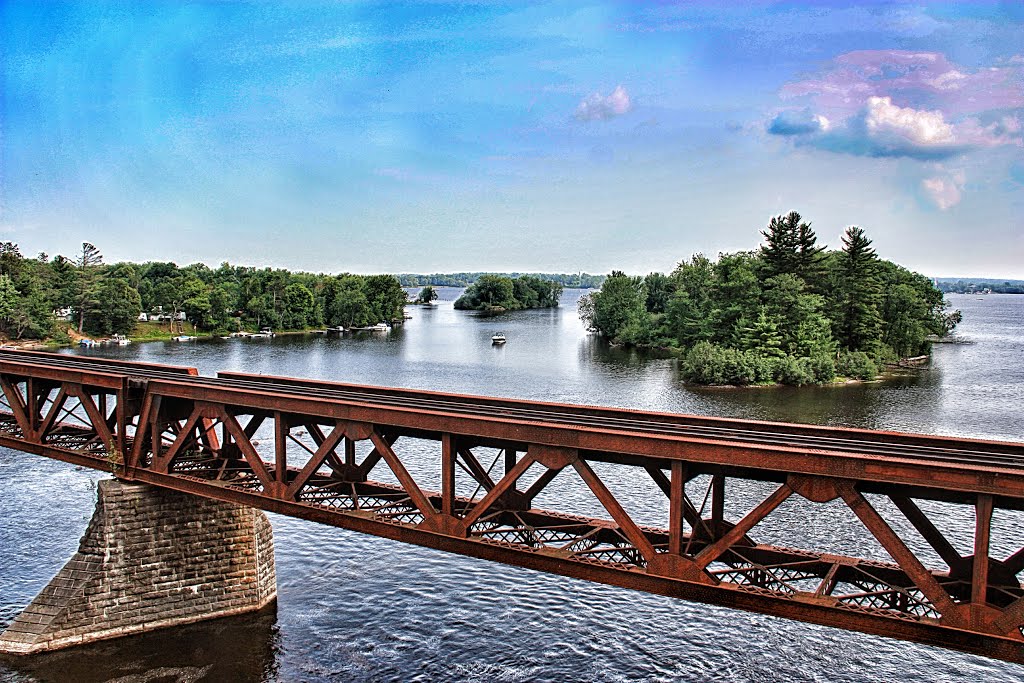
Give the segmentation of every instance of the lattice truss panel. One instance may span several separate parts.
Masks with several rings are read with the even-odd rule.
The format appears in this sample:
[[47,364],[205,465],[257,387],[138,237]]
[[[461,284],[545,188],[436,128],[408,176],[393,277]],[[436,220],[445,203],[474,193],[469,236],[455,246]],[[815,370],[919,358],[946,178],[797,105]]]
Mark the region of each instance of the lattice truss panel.
[[91,387],[73,383],[60,383],[0,375],[0,432],[14,438],[104,457],[113,456],[117,446],[115,436],[117,429],[117,393],[101,387]]
[[[161,454],[154,459],[151,449],[139,449],[139,466],[220,482],[231,487],[346,513],[372,515],[373,519],[559,557],[569,561],[656,574],[902,620],[942,620],[972,604],[973,553],[956,550],[912,498],[882,498],[889,516],[903,515],[896,526],[851,482],[790,477],[753,499],[751,483],[721,474],[692,475],[685,463],[640,467],[593,462],[574,452],[537,446],[521,450],[472,445],[469,439],[440,434],[437,440],[401,436],[382,427],[255,411],[247,414],[197,404],[189,415],[160,424]],[[878,548],[874,559],[826,551],[806,551],[756,542],[755,529],[769,524],[772,513],[792,498],[807,517],[796,523],[813,524],[815,508],[829,506],[828,525],[858,526],[862,538],[850,546]],[[1005,609],[1024,596],[1016,575],[1024,568],[1024,552],[989,562],[1002,582],[989,582],[985,602]],[[736,485],[751,505],[731,522],[726,515],[728,487]],[[956,514],[991,519],[992,500],[980,499],[976,506],[946,506]],[[653,497],[662,504],[663,524],[656,526],[637,521],[652,516]],[[942,570],[927,570],[919,554],[944,564]],[[847,520],[835,520],[836,506],[845,509]],[[609,482],[625,483],[625,490],[618,495]],[[906,542],[895,529],[917,536]],[[534,507],[536,498],[545,497],[545,507]],[[557,510],[559,499],[569,504]]]
[[[142,387],[134,391],[0,373],[0,443],[15,447],[20,442],[97,461],[127,479],[189,482],[186,490],[219,490],[287,504],[287,512],[344,525],[346,517],[378,525],[359,528],[395,538],[385,527],[430,535],[429,545],[510,562],[506,550],[556,561],[559,573],[649,589],[638,577],[648,576],[701,587],[700,598],[826,623],[822,610],[835,614],[836,625],[933,641],[912,631],[864,625],[887,622],[953,629],[1009,641],[1024,641],[1024,593],[1019,576],[1024,567],[1024,546],[1018,510],[1024,505],[985,494],[930,499],[926,488],[878,490],[871,482],[558,447],[257,408],[238,403],[163,395]],[[1001,650],[995,656],[1024,659],[1024,650]],[[728,597],[740,593],[768,601],[746,602]],[[466,542],[496,550],[467,552]]]

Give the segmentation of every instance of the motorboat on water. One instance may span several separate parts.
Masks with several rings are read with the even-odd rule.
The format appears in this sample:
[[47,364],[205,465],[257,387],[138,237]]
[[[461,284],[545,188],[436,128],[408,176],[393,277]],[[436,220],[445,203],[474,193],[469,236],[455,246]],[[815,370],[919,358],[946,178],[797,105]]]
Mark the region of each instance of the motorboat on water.
[[498,332],[491,337],[492,345],[501,345],[505,344],[507,340],[503,332]]

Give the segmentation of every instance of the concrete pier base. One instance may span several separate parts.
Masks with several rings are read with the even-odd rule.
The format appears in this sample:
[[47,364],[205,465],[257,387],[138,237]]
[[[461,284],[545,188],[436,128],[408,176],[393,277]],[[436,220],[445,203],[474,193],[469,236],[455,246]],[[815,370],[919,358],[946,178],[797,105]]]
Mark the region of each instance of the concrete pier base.
[[260,609],[276,599],[276,582],[271,524],[259,510],[138,484],[109,480],[100,482],[97,506],[77,553],[31,603],[0,636],[0,653],[29,654]]

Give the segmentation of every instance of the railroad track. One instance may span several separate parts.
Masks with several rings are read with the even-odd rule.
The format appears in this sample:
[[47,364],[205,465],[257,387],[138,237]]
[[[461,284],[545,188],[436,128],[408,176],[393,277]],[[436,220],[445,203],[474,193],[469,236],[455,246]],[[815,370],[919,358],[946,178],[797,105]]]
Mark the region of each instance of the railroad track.
[[[1024,444],[885,432],[764,423],[659,413],[645,413],[607,408],[559,404],[518,402],[514,400],[439,394],[434,392],[334,384],[287,378],[246,378],[232,373],[216,377],[184,374],[183,369],[165,369],[156,365],[36,352],[0,350],[0,368],[9,363],[90,372],[97,372],[215,388],[277,393],[285,395],[422,411],[442,411],[459,414],[565,427],[583,427],[614,432],[709,440],[747,445],[840,453],[867,457],[962,465],[972,467],[984,466],[1024,471]],[[781,426],[792,431],[787,433],[776,432]]]

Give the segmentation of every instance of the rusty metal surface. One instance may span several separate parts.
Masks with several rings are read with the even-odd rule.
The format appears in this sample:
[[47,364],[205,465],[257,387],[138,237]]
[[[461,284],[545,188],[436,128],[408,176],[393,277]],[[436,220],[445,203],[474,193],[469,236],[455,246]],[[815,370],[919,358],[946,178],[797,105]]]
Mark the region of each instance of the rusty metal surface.
[[[1024,567],[1024,548],[1002,559],[990,555],[991,518],[1000,510],[1024,510],[1024,448],[1022,444],[652,413],[225,373],[201,378],[193,369],[0,350],[0,445],[117,473],[124,478],[252,506],[406,542],[608,584],[963,650],[1024,663],[1024,590],[1017,576]],[[759,525],[792,498],[813,506],[844,505],[894,561],[884,562],[757,542]],[[599,462],[633,468],[668,505],[665,529],[639,524],[601,476]],[[585,512],[536,509],[532,503],[562,471],[572,472],[607,515],[597,520]],[[973,551],[963,556],[915,500],[950,501],[975,531]],[[888,499],[947,566],[929,568],[878,510],[878,498]],[[736,482],[756,482],[766,493],[744,514],[726,519]],[[423,485],[422,453],[413,468],[404,449],[412,442],[434,444],[430,463],[439,491]],[[686,483],[710,474],[704,502],[688,497]],[[481,461],[483,449],[500,449],[489,468]],[[391,483],[369,480],[371,472],[388,471]]]

